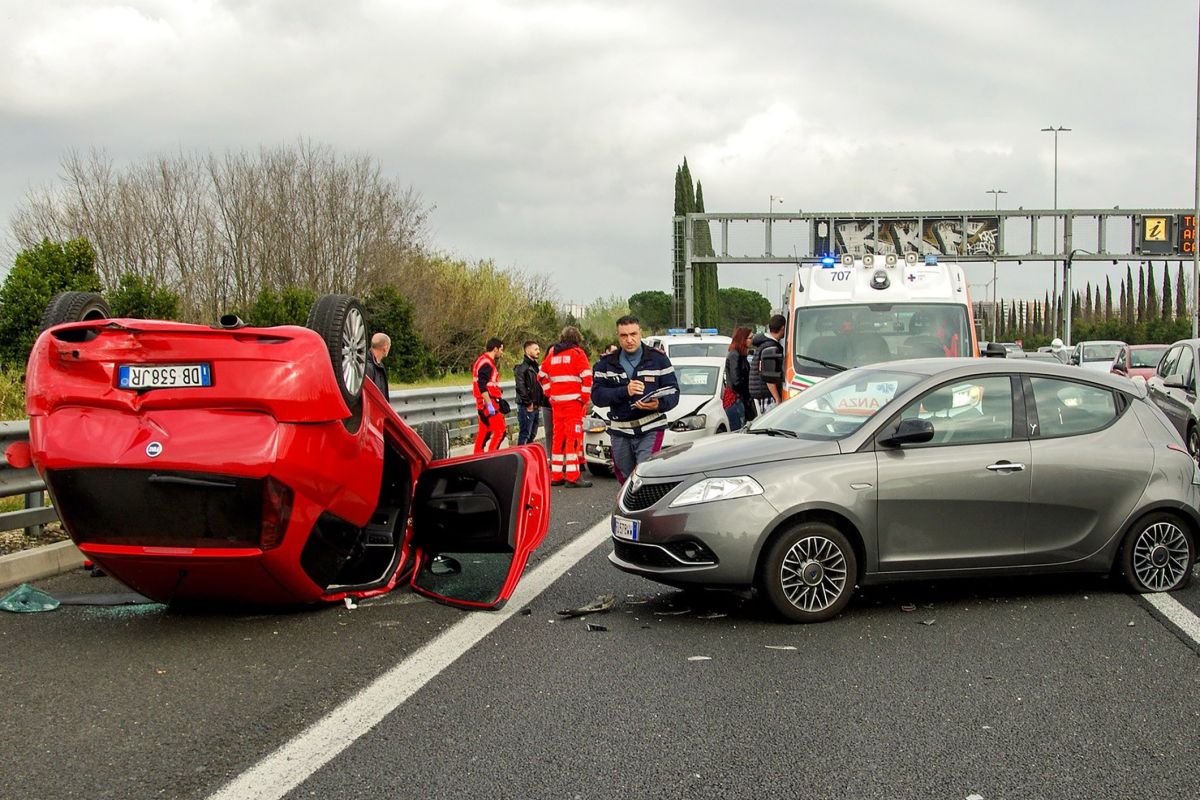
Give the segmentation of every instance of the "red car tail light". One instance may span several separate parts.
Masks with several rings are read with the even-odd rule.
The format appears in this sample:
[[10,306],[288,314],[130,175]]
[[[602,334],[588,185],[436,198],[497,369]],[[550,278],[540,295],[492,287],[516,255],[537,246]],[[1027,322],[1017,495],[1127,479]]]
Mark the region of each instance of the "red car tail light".
[[281,543],[289,521],[293,498],[293,492],[288,486],[272,477],[268,477],[264,483],[262,513],[262,525],[260,539],[260,547],[264,550],[272,549]]

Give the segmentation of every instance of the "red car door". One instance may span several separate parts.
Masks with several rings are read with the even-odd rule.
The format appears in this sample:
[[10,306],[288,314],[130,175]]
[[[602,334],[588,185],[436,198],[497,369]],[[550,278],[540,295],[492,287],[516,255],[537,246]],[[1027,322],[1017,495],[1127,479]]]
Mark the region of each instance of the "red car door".
[[468,609],[489,609],[501,607],[515,590],[529,555],[545,537],[549,518],[549,476],[543,449],[535,444],[495,452],[435,462],[420,472],[415,490],[412,519],[413,545],[417,548],[418,558],[411,582],[413,590],[441,602]]

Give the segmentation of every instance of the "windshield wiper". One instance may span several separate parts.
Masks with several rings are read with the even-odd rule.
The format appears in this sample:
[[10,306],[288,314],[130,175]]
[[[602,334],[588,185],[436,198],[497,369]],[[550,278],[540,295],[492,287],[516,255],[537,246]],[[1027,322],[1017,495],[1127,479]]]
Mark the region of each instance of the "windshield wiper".
[[850,368],[845,366],[820,359],[801,353],[797,353],[795,357],[818,364],[837,371],[845,371]]
[[765,427],[759,428],[755,427],[745,428],[746,432],[752,434],[762,434],[774,436],[785,436],[789,438],[799,438],[796,432],[786,429],[770,427]]

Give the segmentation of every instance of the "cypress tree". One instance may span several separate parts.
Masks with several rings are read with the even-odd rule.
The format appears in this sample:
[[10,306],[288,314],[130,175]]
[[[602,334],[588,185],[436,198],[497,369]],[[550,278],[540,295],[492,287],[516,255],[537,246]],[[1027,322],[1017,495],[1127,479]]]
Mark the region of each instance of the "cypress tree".
[[1153,262],[1151,261],[1148,266],[1147,280],[1146,285],[1145,321],[1151,321],[1157,318],[1160,309],[1158,299],[1158,289],[1155,282]]
[[1146,304],[1145,289],[1146,285],[1145,278],[1144,264],[1139,264],[1139,271],[1137,293],[1137,302],[1136,317],[1133,323],[1140,324],[1145,318]]
[[1161,318],[1165,321],[1170,321],[1172,314],[1172,293],[1168,266],[1164,263],[1163,276],[1163,284],[1161,296]]
[[1126,313],[1128,302],[1126,295],[1126,285],[1123,281],[1120,285],[1120,298],[1119,313],[1121,321],[1124,324],[1126,320]]
[[1106,276],[1105,300],[1104,315],[1104,321],[1109,323],[1113,318],[1113,297],[1110,278]]
[[1175,318],[1180,319],[1188,317],[1187,291],[1184,274],[1183,262],[1179,262],[1176,280],[1175,311]]
[[1093,319],[1093,297],[1091,284],[1089,280],[1086,285],[1085,297],[1082,312],[1082,317],[1085,322],[1091,322]]
[[1134,307],[1136,302],[1134,291],[1134,286],[1132,278],[1131,268],[1127,263],[1127,270],[1126,283],[1123,289],[1122,314],[1123,322],[1128,326],[1134,325]]
[[[716,264],[703,264],[696,267],[697,276],[695,310],[696,324],[705,327],[716,327],[718,323],[718,284]],[[713,256],[715,252],[712,245],[710,224],[706,222],[696,222],[694,242],[696,255]],[[702,187],[697,181],[695,196],[695,211],[701,213],[705,212]]]
[[1051,320],[1049,292],[1045,292],[1042,307],[1043,311],[1042,318],[1042,334],[1047,336],[1054,334],[1050,328]]

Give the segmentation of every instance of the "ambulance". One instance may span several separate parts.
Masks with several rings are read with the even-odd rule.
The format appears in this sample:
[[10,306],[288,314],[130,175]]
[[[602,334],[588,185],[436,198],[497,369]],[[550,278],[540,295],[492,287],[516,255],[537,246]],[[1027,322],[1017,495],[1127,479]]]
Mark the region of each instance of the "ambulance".
[[787,294],[785,396],[794,395],[837,372],[867,364],[913,358],[978,356],[978,344],[965,274],[959,264],[939,263],[936,256],[900,255],[827,256],[818,263],[799,265]]

